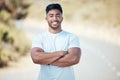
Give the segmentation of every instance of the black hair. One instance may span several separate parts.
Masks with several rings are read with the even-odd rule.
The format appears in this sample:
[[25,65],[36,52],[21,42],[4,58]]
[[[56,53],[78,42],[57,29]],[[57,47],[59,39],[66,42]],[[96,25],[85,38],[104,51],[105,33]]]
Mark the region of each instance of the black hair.
[[63,13],[61,5],[57,3],[52,3],[54,4],[49,4],[46,8],[46,15],[50,10],[54,9],[57,9],[58,10],[62,13]]

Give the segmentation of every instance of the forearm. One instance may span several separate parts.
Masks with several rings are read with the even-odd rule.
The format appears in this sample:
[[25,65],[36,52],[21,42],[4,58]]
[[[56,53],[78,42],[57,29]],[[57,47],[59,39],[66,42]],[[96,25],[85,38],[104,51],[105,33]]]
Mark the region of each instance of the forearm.
[[65,55],[67,56],[65,56],[61,58],[55,62],[51,64],[51,65],[63,67],[66,67],[74,65],[78,63],[78,61],[76,60],[80,59],[73,56]]
[[55,62],[50,65],[52,65],[62,67],[68,67],[74,65],[75,65],[75,63],[71,63],[63,62]]
[[58,57],[62,56],[58,53],[56,52],[36,52],[35,55],[36,53],[36,57],[42,60],[49,59],[57,57]]
[[34,57],[33,58],[34,63],[39,64],[49,64],[53,62],[60,57],[62,57],[60,55],[54,52],[55,53],[42,52],[38,52],[34,53],[32,54],[34,55],[30,54]]
[[67,52],[66,51],[62,51],[50,52],[44,52],[42,49],[38,48],[33,48],[31,51],[31,56],[33,60],[34,63],[39,64],[51,64],[52,63],[62,56],[64,56]]
[[40,59],[42,60],[38,59],[40,60],[35,64],[42,64],[47,65],[52,63],[56,61],[59,57],[54,57],[52,58]]
[[66,55],[55,62],[51,64],[51,65],[63,67],[71,66],[77,64],[79,62],[81,54],[81,50],[78,48],[72,48],[68,50],[68,54],[66,54]]

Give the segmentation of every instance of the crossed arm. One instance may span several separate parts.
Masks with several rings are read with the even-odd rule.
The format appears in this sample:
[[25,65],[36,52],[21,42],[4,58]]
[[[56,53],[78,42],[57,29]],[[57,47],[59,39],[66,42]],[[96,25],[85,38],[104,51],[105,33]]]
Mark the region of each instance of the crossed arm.
[[71,48],[67,51],[62,51],[48,52],[44,52],[41,48],[35,47],[36,48],[32,48],[31,51],[31,56],[34,63],[38,64],[42,64],[46,65],[50,64],[56,66],[64,67],[71,66],[78,63],[80,59],[81,53],[81,52],[80,48],[75,47]]

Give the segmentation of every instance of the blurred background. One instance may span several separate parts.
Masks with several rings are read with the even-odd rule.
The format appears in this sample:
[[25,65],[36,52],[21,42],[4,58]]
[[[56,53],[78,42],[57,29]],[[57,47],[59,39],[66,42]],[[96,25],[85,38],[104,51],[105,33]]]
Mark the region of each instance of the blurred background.
[[82,55],[80,63],[74,66],[76,79],[77,80],[120,80],[120,65],[119,61],[120,53],[120,9],[119,11],[120,5],[120,0],[0,0],[0,80],[36,80],[39,72],[39,65],[33,64],[30,55],[31,42],[36,35],[46,30],[47,30],[48,26],[46,21],[45,20],[45,15],[46,17],[45,10],[46,6],[51,3],[60,3],[63,9],[63,15],[64,19],[62,24],[62,28],[67,31],[74,33],[79,36],[80,40],[80,43],[82,51]]

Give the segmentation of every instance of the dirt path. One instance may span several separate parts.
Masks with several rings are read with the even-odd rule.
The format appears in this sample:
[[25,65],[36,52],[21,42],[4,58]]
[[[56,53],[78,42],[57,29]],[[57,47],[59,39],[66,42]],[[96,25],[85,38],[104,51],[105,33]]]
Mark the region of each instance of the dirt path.
[[26,56],[19,58],[21,59],[17,62],[13,62],[9,63],[9,66],[4,68],[0,68],[0,80],[37,80],[38,75],[39,71],[39,65],[34,64],[31,59],[30,55],[26,55]]
[[[12,72],[19,71],[24,70],[22,71],[27,70],[34,68],[36,68],[34,63],[32,61],[30,55],[27,55],[22,57],[16,62],[10,62],[8,67],[0,68],[0,73]],[[28,54],[29,54],[29,53],[28,52]]]

